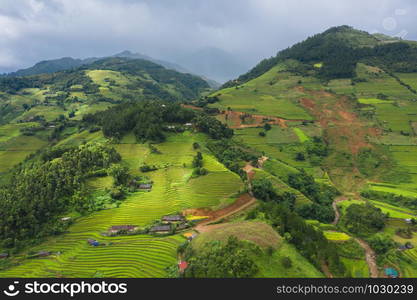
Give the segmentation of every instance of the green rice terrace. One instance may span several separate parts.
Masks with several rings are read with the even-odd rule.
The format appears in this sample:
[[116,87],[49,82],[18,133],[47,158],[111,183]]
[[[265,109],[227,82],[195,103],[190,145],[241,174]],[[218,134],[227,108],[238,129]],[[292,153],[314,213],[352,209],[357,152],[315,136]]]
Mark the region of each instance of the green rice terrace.
[[123,58],[106,58],[71,70],[20,77],[0,77],[0,277],[221,277],[354,277],[417,277],[417,50],[416,43],[394,39],[388,40],[342,25],[316,35],[261,62],[250,71],[214,90],[200,77],[169,70],[149,61]]

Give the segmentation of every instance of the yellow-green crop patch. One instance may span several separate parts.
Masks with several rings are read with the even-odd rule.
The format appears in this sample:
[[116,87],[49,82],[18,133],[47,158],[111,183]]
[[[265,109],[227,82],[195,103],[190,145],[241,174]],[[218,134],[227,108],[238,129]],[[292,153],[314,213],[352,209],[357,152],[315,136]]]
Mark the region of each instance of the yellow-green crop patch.
[[299,128],[293,128],[294,132],[295,132],[299,139],[302,143],[310,140],[310,138]]
[[126,77],[119,72],[110,70],[88,70],[90,71],[86,71],[86,75],[90,77],[93,81],[95,83],[103,87],[107,87],[109,86],[111,81],[114,81],[116,84],[121,85],[126,85],[129,81]]
[[396,102],[394,101],[389,100],[385,100],[374,98],[361,98],[357,100],[359,101],[358,102],[362,104],[366,104],[370,105],[377,104],[388,104]]
[[334,241],[346,241],[350,239],[351,239],[351,237],[345,233],[343,232],[332,231],[328,230],[323,232],[324,236],[329,240]]

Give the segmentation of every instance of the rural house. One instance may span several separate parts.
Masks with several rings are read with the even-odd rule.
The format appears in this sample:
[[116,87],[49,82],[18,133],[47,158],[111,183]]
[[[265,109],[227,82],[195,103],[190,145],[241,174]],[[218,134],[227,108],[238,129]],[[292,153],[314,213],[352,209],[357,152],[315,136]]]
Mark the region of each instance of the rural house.
[[0,253],[0,259],[3,259],[8,257],[9,256],[8,253]]
[[131,225],[120,225],[116,226],[113,226],[109,228],[108,233],[111,234],[117,234],[121,232],[132,232],[136,230],[137,228],[137,226]]
[[183,273],[186,269],[188,267],[188,263],[185,261],[180,261],[178,264],[178,268],[180,273]]
[[169,225],[157,225],[159,226],[155,226],[151,227],[150,232],[153,233],[158,233],[160,234],[165,233],[169,233],[171,230],[171,226]]
[[180,215],[167,215],[162,217],[162,221],[165,223],[177,222],[181,222],[185,220],[184,216]]
[[88,239],[87,242],[90,246],[94,246],[95,247],[100,245],[101,244],[97,241],[93,239]]
[[152,184],[139,184],[139,190],[151,190],[152,188]]
[[38,257],[46,257],[52,254],[50,253],[52,252],[46,251],[41,251],[37,253],[33,256]]

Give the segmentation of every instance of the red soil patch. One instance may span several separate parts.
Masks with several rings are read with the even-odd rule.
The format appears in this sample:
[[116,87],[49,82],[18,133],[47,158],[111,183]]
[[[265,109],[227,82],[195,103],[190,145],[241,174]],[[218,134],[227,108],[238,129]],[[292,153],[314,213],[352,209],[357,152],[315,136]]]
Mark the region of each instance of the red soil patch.
[[251,206],[256,203],[256,199],[250,195],[250,194],[246,193],[241,195],[234,203],[228,206],[218,210],[213,211],[209,208],[205,208],[189,209],[183,211],[183,215],[204,216],[208,216],[209,218],[199,223],[196,229],[199,231],[203,230],[200,228],[210,223],[215,222],[222,219],[234,214],[247,208]]
[[192,105],[185,104],[181,104],[182,107],[191,109],[195,110],[199,110],[202,111],[203,109],[203,108]]
[[271,125],[278,125],[285,128],[287,127],[286,122],[287,120],[278,117],[261,115],[235,111],[222,111],[222,115],[224,115],[225,119],[233,124],[228,127],[233,129],[250,128],[262,127],[264,124],[268,123]]
[[314,102],[313,101],[313,100],[305,98],[301,98],[303,99],[300,99],[301,104],[305,107],[310,110],[313,110],[315,106]]

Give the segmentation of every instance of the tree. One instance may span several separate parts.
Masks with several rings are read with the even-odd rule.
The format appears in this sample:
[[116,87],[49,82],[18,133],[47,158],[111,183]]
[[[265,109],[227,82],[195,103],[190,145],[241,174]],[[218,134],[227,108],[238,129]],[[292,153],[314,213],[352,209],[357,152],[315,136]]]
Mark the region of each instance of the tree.
[[289,269],[292,267],[292,263],[291,259],[287,256],[286,256],[282,258],[281,261],[281,262],[284,267],[284,268]]
[[120,164],[113,164],[109,169],[108,174],[114,178],[114,184],[117,185],[125,185],[129,179],[130,178],[129,169],[128,167],[119,165]]
[[261,200],[266,201],[276,200],[278,198],[275,190],[272,184],[268,179],[264,178],[259,178],[261,179],[254,179],[252,182],[252,191],[255,197]]
[[250,248],[246,243],[239,241],[236,237],[230,236],[226,243],[222,243],[217,241],[206,243],[203,250],[196,253],[191,250],[186,254],[189,265],[184,274],[185,277],[206,278],[249,278],[254,276],[259,269],[250,255]]
[[265,131],[267,131],[271,130],[272,127],[271,126],[269,123],[265,123],[263,127]]

